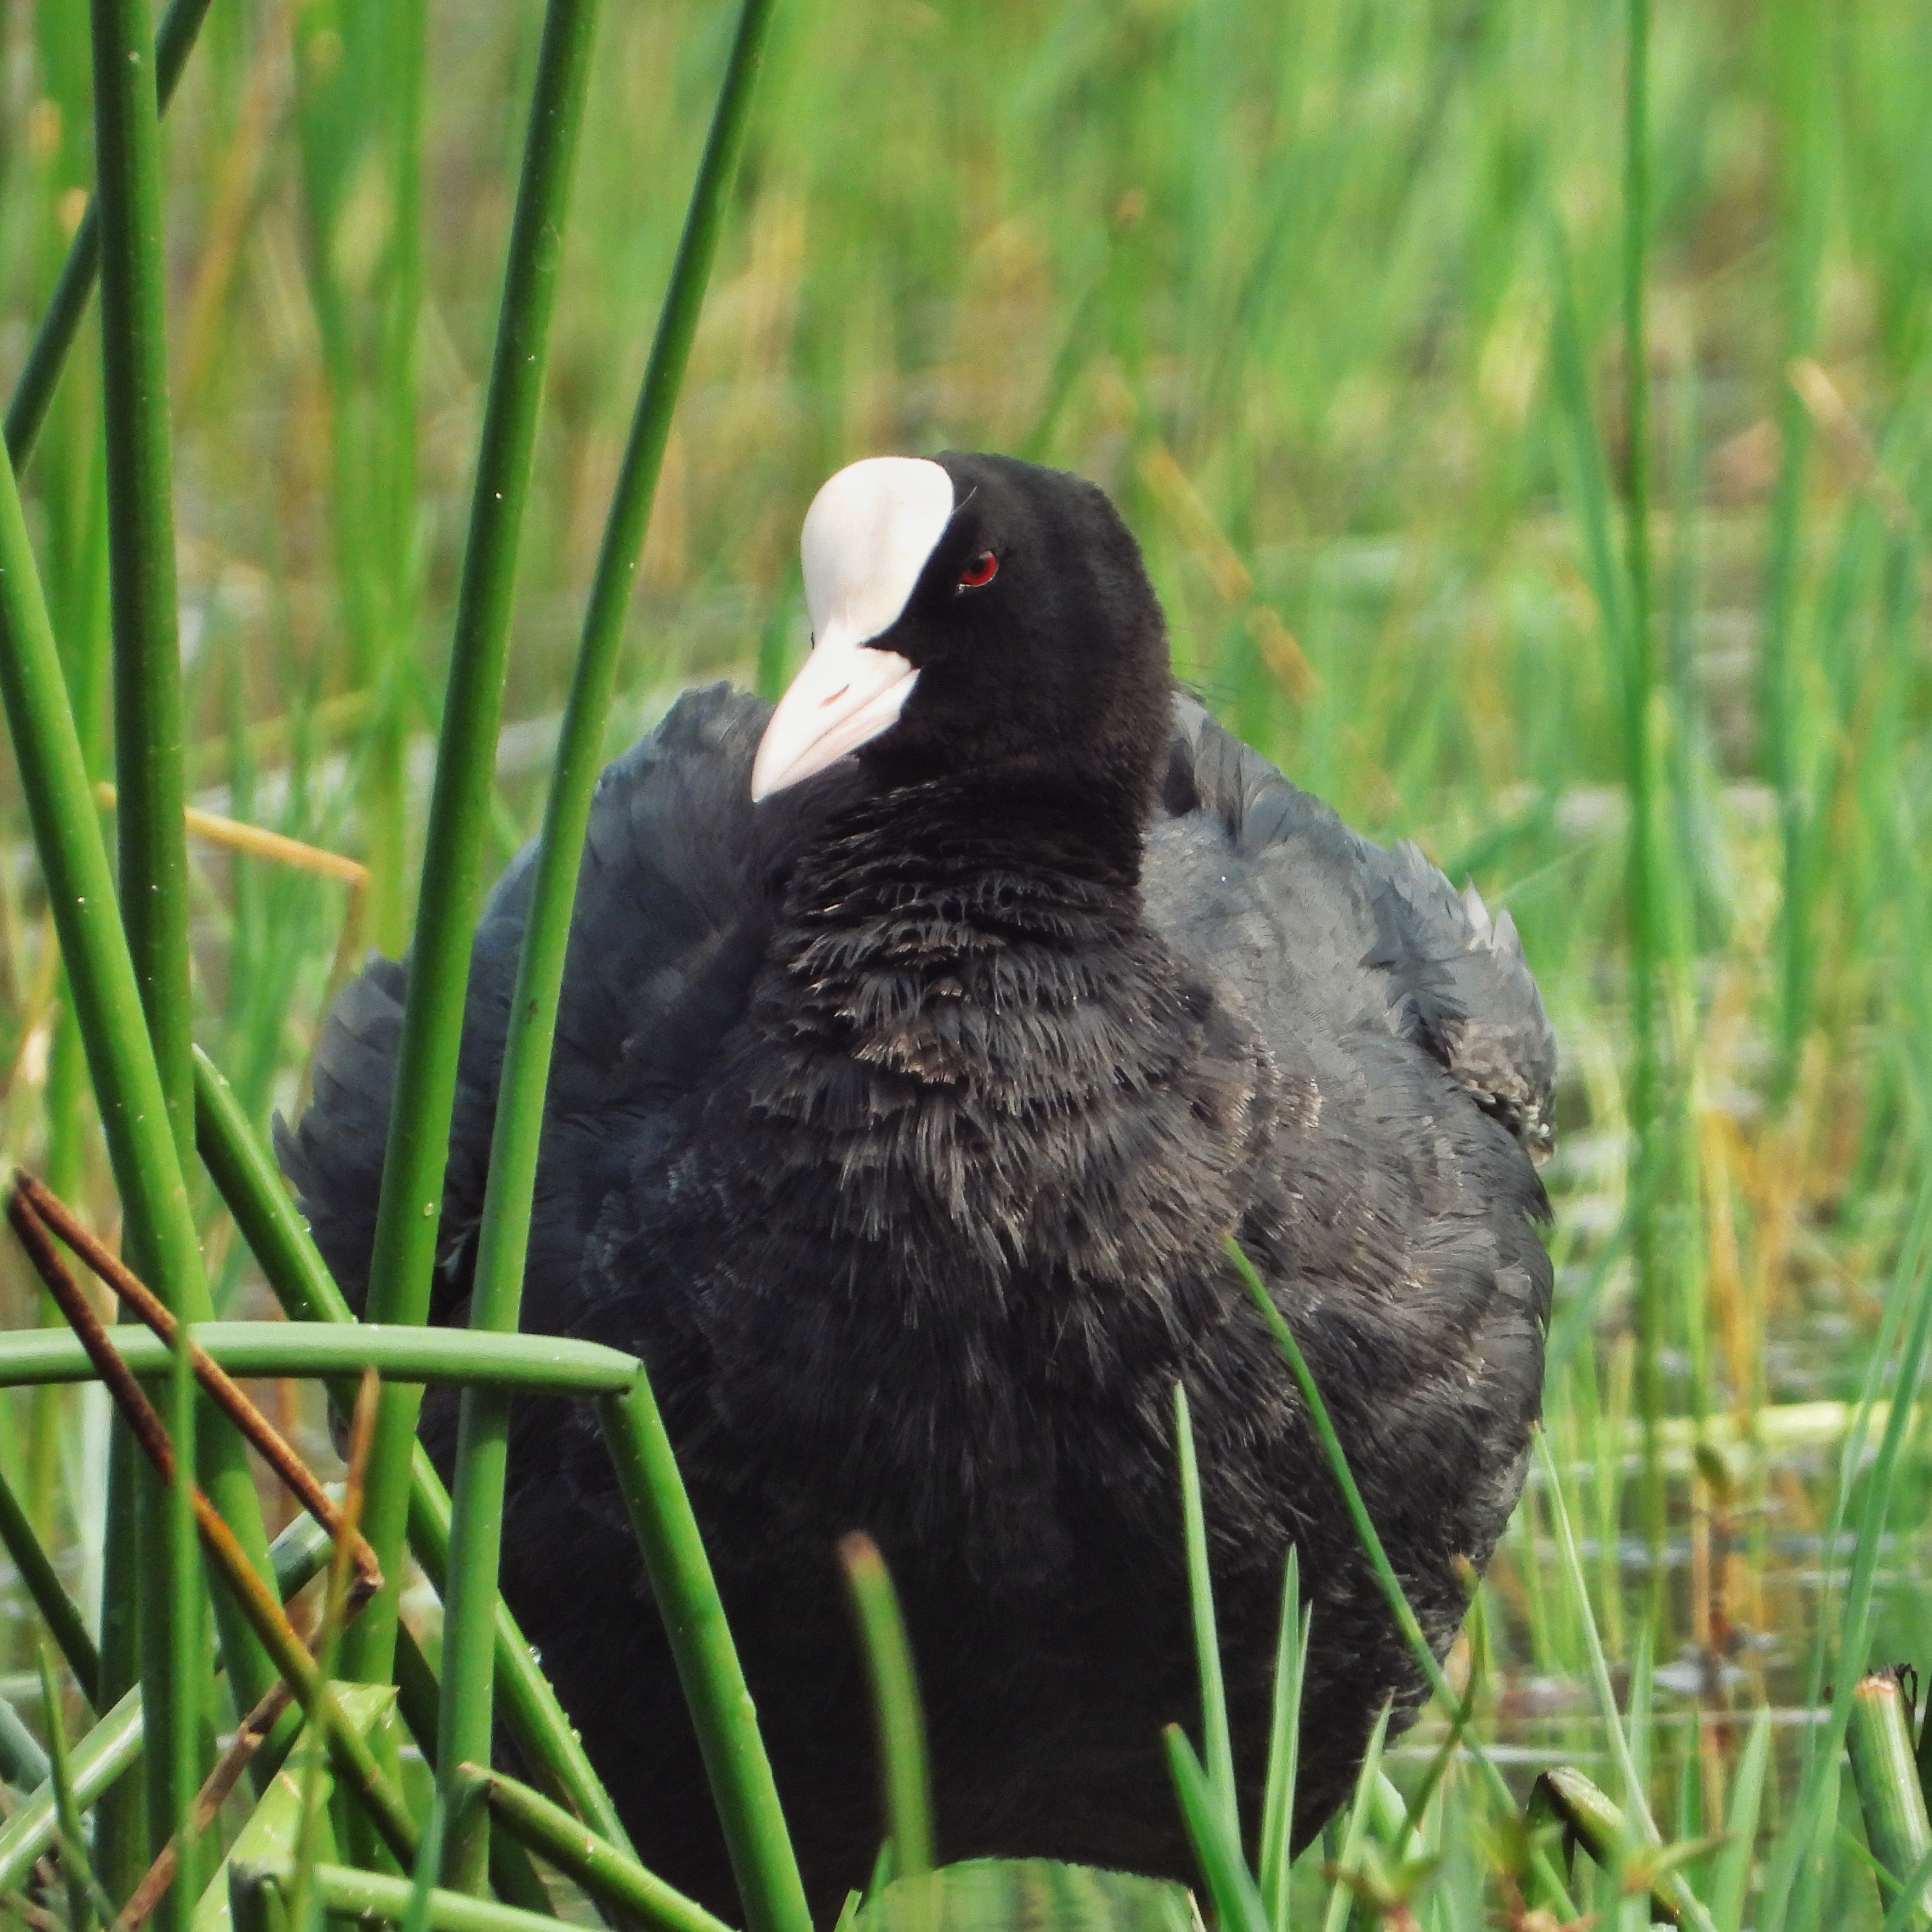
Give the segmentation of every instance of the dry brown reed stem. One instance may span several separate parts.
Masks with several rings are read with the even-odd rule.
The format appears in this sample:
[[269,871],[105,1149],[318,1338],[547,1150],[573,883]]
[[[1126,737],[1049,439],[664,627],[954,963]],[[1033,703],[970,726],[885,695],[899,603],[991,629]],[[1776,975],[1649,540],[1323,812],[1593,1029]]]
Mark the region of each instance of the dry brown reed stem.
[[[240,1725],[236,1737],[199,1791],[185,1825],[157,1857],[117,1916],[118,1932],[137,1932],[160,1900],[176,1876],[183,1846],[196,1841],[212,1822],[247,1766],[292,1700],[288,1683],[279,1679]],[[350,1620],[366,1600],[368,1594],[349,1585],[348,1572],[358,1566],[354,1556],[368,1453],[373,1438],[379,1379],[372,1368],[363,1376],[352,1424],[348,1473],[330,1570],[328,1614],[340,1624]]]
[[20,1184],[24,1177],[17,1175],[7,1203],[8,1219],[40,1276],[75,1333],[146,1453],[166,1483],[174,1480],[175,1458],[172,1447],[159,1417],[108,1337],[104,1328],[62,1261],[28,1192]]
[[[372,1592],[361,1582],[376,1568],[373,1551],[360,1535],[360,1524],[368,1460],[374,1440],[380,1390],[380,1378],[372,1366],[364,1370],[351,1419],[346,1478],[339,1516],[332,1532],[334,1544],[328,1587],[329,1604],[340,1606],[339,1615],[343,1623],[352,1618]],[[352,1584],[348,1574],[352,1568],[358,1581]]]
[[[348,887],[346,907],[327,987],[330,1000],[353,968],[362,945],[369,880],[368,868],[356,860],[270,830],[189,806],[184,812],[184,827],[191,837],[242,856],[251,856],[337,880]],[[110,810],[116,808],[118,795],[113,784],[101,780],[94,788],[98,800]]]
[[218,1760],[197,1793],[184,1824],[157,1856],[116,1917],[117,1932],[137,1932],[164,1898],[177,1874],[183,1845],[196,1842],[214,1818],[247,1766],[292,1700],[292,1693],[286,1682],[279,1679],[242,1721],[231,1744]]
[[[198,1484],[182,1481],[206,1555],[229,1587],[280,1673],[326,1742],[346,1785],[362,1800],[389,1850],[407,1868],[418,1850],[416,1823],[364,1742],[350,1731],[312,1654],[291,1624],[284,1609]],[[16,1171],[5,1207],[10,1223],[164,1485],[177,1480],[176,1454],[165,1426],[62,1260],[24,1182],[32,1180]],[[352,1616],[370,1596],[361,1569],[345,1610]],[[322,1496],[332,1532],[340,1534],[342,1517]],[[116,1261],[116,1272],[141,1287]]]
[[[176,1457],[164,1424],[61,1258],[47,1229],[26,1191],[16,1184],[8,1198],[7,1216],[46,1286],[73,1328],[134,1436],[164,1484],[172,1486],[176,1480]],[[282,1610],[203,1492],[190,1481],[185,1486],[202,1540],[237,1593],[252,1600],[256,1624],[277,1627],[284,1648],[299,1650],[312,1669],[313,1663]]]
[[[224,1370],[190,1340],[190,1361],[199,1384],[323,1528],[339,1540],[344,1534],[344,1515],[292,1447]],[[51,1229],[164,1342],[173,1348],[180,1324],[156,1295],[82,1224],[72,1210],[32,1174],[16,1169],[13,1198],[26,1200],[34,1216]],[[382,1578],[373,1550],[352,1528],[348,1550],[358,1576],[355,1592],[358,1603],[380,1588]],[[128,1372],[110,1342],[105,1343],[123,1375]],[[100,1359],[82,1333],[83,1344],[99,1366]]]
[[[263,828],[188,806],[184,812],[184,826],[190,836],[244,856],[254,856],[333,879],[359,890],[368,884],[368,869],[358,861]],[[95,793],[103,805],[113,809],[118,797],[115,786],[104,781],[96,783]]]
[[[174,1484],[174,1444],[168,1438],[168,1430],[124,1361],[54,1246],[54,1239],[24,1190],[16,1186],[8,1196],[6,1216],[38,1275],[78,1338],[143,1453],[164,1484]],[[313,1674],[313,1659],[291,1624],[198,1483],[184,1485],[201,1538],[236,1592],[251,1604],[251,1624],[275,1630],[284,1652],[300,1652]]]

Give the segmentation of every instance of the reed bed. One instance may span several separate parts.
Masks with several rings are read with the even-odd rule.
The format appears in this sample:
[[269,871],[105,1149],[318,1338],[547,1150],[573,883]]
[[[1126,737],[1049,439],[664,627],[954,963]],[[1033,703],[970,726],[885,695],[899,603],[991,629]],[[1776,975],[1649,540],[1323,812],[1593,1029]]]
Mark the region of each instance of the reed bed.
[[[950,446],[1006,449],[1106,484],[1134,523],[1168,611],[1178,668],[1234,728],[1382,838],[1412,838],[1520,926],[1556,1024],[1562,1071],[1547,1424],[1538,1464],[1422,1723],[1378,1745],[1351,1811],[1291,1867],[1280,1821],[1292,1795],[1298,1589],[1290,1580],[1268,1804],[1234,1816],[1212,1670],[1211,1601],[1198,1591],[1204,1712],[1170,1744],[1205,1910],[1223,1930],[1600,1924],[1932,1925],[1924,1779],[1932,1766],[1910,1674],[1932,1669],[1922,1383],[1932,1341],[1932,26],[1922,8],[1559,0],[1534,8],[1312,0],[144,0],[0,8],[0,676],[15,762],[0,776],[0,1144],[52,1202],[0,1255],[0,1910],[39,1928],[125,1910],[159,1850],[178,1862],[148,1908],[170,1928],[316,1916],[531,1932],[538,1917],[600,1909],[680,1932],[716,1932],[633,1858],[494,1590],[505,1414],[514,1389],[568,1388],[599,1404],[658,1586],[694,1607],[688,1684],[716,1761],[752,1932],[805,1932],[782,1816],[754,1739],[734,1733],[728,1636],[647,1388],[626,1359],[515,1335],[536,1117],[587,788],[683,684],[717,676],[776,691],[805,646],[797,521],[823,476],[854,457]],[[545,842],[496,1140],[475,1333],[399,1337],[389,1354],[350,1327],[263,1150],[332,993],[366,947],[415,948],[416,980],[373,1294],[406,1330],[424,1309],[455,1041],[450,1020],[484,880],[526,837]],[[1181,1908],[1159,1890],[1030,1871],[932,1880],[911,1676],[876,1552],[849,1554],[873,1637],[897,1884],[852,1910],[978,1926],[1025,1912],[1152,1923]],[[166,1483],[46,1288],[92,1234],[248,1379],[291,1466],[339,1484],[318,1529],[179,1343],[114,1333],[183,1480]],[[420,1376],[464,1387],[464,1446],[452,1500],[412,1452]],[[490,1773],[493,1714],[517,1734],[542,1787]],[[324,1426],[325,1391],[362,1422],[350,1468]]]

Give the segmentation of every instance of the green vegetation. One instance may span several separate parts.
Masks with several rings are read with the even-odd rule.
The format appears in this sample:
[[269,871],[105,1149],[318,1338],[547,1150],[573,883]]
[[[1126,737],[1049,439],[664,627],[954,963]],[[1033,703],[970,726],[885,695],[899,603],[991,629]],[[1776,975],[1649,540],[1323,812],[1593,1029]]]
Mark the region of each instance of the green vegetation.
[[[1299,1584],[1290,1582],[1264,1817],[1232,1815],[1204,1578],[1196,1589],[1206,1720],[1168,1742],[1203,1850],[1206,1909],[1227,1927],[1932,1925],[1924,1780],[1932,1766],[1910,1681],[1868,1669],[1932,1656],[1920,1399],[1932,1340],[1932,20],[1903,0],[174,0],[160,58],[145,0],[0,7],[0,676],[15,762],[0,776],[0,1119],[8,1154],[107,1234],[212,1352],[265,1381],[263,1406],[303,1458],[334,1470],[320,1390],[348,1413],[361,1368],[462,1384],[465,1447],[454,1508],[410,1449],[416,1384],[393,1378],[368,1419],[333,1582],[181,1350],[129,1342],[216,1522],[159,1484],[65,1335],[0,1342],[0,1910],[76,1930],[119,1906],[217,1766],[216,1738],[248,1718],[160,1916],[213,1932],[318,1911],[503,1932],[551,1909],[534,1859],[587,1895],[686,1932],[704,1923],[630,1856],[621,1828],[493,1589],[507,1391],[594,1390],[662,1588],[693,1605],[688,1681],[760,1927],[797,1928],[783,1822],[729,1694],[734,1662],[649,1394],[623,1358],[406,1329],[377,1347],[253,1325],[346,1315],[289,1210],[261,1136],[299,1102],[314,1031],[352,964],[415,937],[423,974],[459,976],[477,894],[526,836],[552,854],[499,1126],[480,1325],[514,1328],[549,1004],[561,963],[556,902],[600,760],[701,677],[781,683],[802,646],[798,519],[817,484],[865,453],[997,447],[1104,482],[1139,532],[1166,603],[1178,666],[1229,723],[1355,824],[1415,840],[1520,927],[1563,1042],[1549,1431],[1438,1698],[1414,1730],[1377,1747],[1355,1806],[1289,1870]],[[862,1906],[872,1924],[1178,1923],[1175,1899],[1046,1868],[924,1875],[918,1729],[888,1586],[855,1571],[879,1634],[883,1732],[907,1870]],[[454,1009],[414,1015],[378,1271],[382,1305],[419,1316]],[[16,1245],[0,1254],[0,1316],[14,1330],[64,1324]],[[479,1769],[493,1712],[523,1740],[535,1790]]]

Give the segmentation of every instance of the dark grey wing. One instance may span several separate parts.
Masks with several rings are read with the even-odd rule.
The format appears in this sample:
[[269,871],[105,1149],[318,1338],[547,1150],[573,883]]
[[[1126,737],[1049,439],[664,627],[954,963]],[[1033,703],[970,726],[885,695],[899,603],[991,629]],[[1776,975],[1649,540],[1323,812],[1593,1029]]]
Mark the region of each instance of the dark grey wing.
[[1444,1644],[1462,1615],[1455,1559],[1485,1562],[1520,1492],[1531,1425],[1538,1413],[1552,1269],[1535,1227],[1548,1210],[1532,1156],[1546,1142],[1554,1068],[1553,1036],[1511,926],[1488,920],[1411,847],[1388,850],[1358,836],[1184,699],[1178,700],[1163,814],[1150,830],[1143,883],[1150,917],[1265,1044],[1275,1080],[1274,1116],[1240,1234],[1297,1330],[1347,1439],[1369,1450],[1358,1464],[1376,1520],[1412,1552],[1435,1552],[1414,1579],[1425,1625]]
[[[701,1079],[724,1036],[742,1013],[789,859],[850,785],[850,776],[829,774],[754,807],[749,797],[749,768],[770,707],[721,685],[685,694],[658,725],[600,776],[580,874],[550,1082],[532,1246],[526,1322],[541,1328],[556,1323],[584,1238],[657,1118]],[[406,966],[378,958],[343,992],[325,1022],[314,1060],[312,1102],[293,1131],[277,1120],[276,1148],[332,1272],[358,1308],[365,1293],[407,977]],[[504,1042],[532,879],[533,849],[525,848],[488,896],[472,950],[439,1245],[439,1318],[466,1296],[475,1231],[480,1216]]]
[[[1537,1158],[1550,1149],[1556,1060],[1555,1038],[1509,913],[1492,920],[1472,884],[1460,893],[1412,842],[1384,849],[1348,828],[1331,808],[1292,784],[1264,758],[1220,727],[1197,703],[1178,698],[1166,800],[1168,813],[1183,823],[1196,814],[1221,828],[1232,860],[1270,873],[1291,862],[1298,897],[1322,902],[1320,924],[1328,943],[1345,946],[1360,941],[1359,953],[1340,964],[1377,976],[1387,1025],[1425,1049]],[[1201,906],[1198,888],[1182,884],[1186,868],[1161,881],[1188,902],[1166,908],[1168,921],[1184,926]],[[1343,970],[1331,976],[1331,993],[1358,991],[1357,975]]]

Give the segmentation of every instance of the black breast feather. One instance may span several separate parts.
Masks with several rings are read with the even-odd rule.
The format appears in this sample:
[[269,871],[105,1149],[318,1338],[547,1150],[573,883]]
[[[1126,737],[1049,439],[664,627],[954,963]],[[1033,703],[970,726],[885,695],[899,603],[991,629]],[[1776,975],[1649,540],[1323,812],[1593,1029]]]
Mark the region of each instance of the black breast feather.
[[[1376,846],[1183,698],[1178,699],[1164,812],[1150,832],[1144,887],[1150,919],[1175,944],[1239,992],[1265,1031],[1271,1007],[1293,998],[1311,1019],[1382,1024],[1424,1048],[1534,1153],[1548,1146],[1554,1040],[1508,913],[1492,922],[1472,887],[1460,896],[1413,845]],[[850,772],[829,773],[788,796],[785,810],[760,814],[750,803],[746,776],[769,707],[719,685],[691,693],[601,778],[586,841],[551,1078],[550,1136],[556,1155],[574,1162],[573,1230],[588,1232],[601,1188],[621,1180],[623,1165],[597,1157],[621,1118],[634,1124],[701,1083],[721,1040],[742,1014],[789,858],[853,786]],[[407,970],[380,957],[345,992],[326,1020],[314,1058],[312,1106],[296,1130],[276,1122],[276,1148],[338,1282],[358,1306],[365,1292]],[[464,1268],[481,1207],[502,1044],[530,891],[532,850],[526,848],[489,896],[474,946],[444,1207],[440,1316],[466,1293]]]

